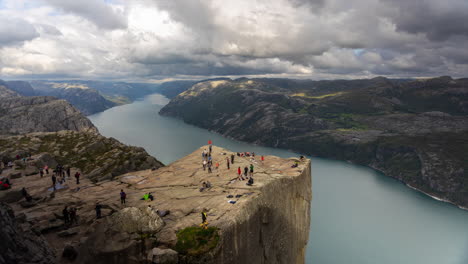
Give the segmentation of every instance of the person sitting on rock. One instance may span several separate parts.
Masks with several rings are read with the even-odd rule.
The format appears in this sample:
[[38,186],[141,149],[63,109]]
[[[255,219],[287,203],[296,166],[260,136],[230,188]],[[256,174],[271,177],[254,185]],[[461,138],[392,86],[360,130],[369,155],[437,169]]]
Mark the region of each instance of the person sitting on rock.
[[250,177],[247,183],[246,184],[246,185],[251,186],[253,185],[254,181],[253,177]]
[[148,197],[152,202],[154,199],[154,197],[151,192],[150,194],[149,192]]
[[208,224],[207,219],[207,213],[204,211],[202,211],[201,214],[202,219],[202,223],[200,225],[202,228],[207,229]]
[[149,199],[149,193],[145,193],[147,194],[144,194],[142,198],[139,200],[145,200],[145,201]]
[[294,165],[291,166],[291,168],[295,168],[298,167],[299,163],[298,161],[295,161]]

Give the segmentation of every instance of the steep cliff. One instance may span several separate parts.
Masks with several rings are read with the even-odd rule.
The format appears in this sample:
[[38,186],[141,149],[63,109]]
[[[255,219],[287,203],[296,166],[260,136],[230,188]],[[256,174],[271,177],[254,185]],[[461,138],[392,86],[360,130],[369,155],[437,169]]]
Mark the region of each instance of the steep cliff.
[[[33,198],[32,205],[21,201],[11,203],[16,212],[27,218],[27,226],[43,234],[50,245],[57,253],[57,263],[68,263],[68,256],[72,256],[76,263],[102,264],[107,263],[223,263],[304,263],[304,251],[308,238],[310,222],[311,183],[310,160],[299,161],[298,167],[291,168],[297,159],[284,159],[272,156],[265,156],[265,162],[253,161],[248,157],[235,157],[235,162],[228,171],[225,162],[232,152],[213,146],[213,163],[221,163],[220,167],[211,173],[201,167],[201,152],[204,147],[168,166],[157,169],[133,172],[117,177],[113,180],[94,183],[85,177],[79,185],[70,179],[64,182],[58,191],[52,192],[49,178],[36,175],[12,179],[13,189],[6,192],[18,192],[24,186]],[[215,230],[219,237],[210,246],[203,249],[182,250],[176,245],[181,242],[180,232],[189,228],[200,229],[201,212],[206,212],[209,230]],[[235,168],[248,166],[252,163],[255,167],[253,186],[247,186],[245,181],[235,180],[237,172]],[[78,223],[68,224],[63,223],[62,211],[65,206],[78,208]],[[96,219],[94,209],[98,201],[102,207],[102,218]],[[125,205],[120,203],[119,193],[122,188],[127,193]],[[139,199],[148,193],[152,193],[155,201]],[[201,190],[202,182],[211,182],[211,187]],[[201,239],[198,243],[207,243]],[[69,255],[62,252],[74,252]]]
[[0,226],[1,230],[0,235],[0,246],[1,250],[0,259],[0,263],[5,264],[28,264],[32,263],[43,264],[55,263],[54,258],[54,252],[50,250],[48,244],[40,234],[36,234],[28,229],[22,229],[16,219],[13,210],[7,205],[3,203],[0,203]]
[[214,81],[198,83],[172,100],[159,113],[180,118],[189,123],[206,128],[226,136],[253,143],[295,150],[307,154],[350,161],[373,167],[416,188],[461,206],[468,207],[468,187],[466,183],[468,167],[464,152],[468,149],[468,79],[453,80],[450,76],[431,79],[412,81],[395,81],[382,78],[347,81],[309,81],[274,79],[246,79]]
[[58,100],[52,97],[10,97],[6,98],[0,98],[0,134],[19,134],[35,132],[47,132],[65,130],[84,131],[97,132],[97,128],[84,116],[75,108],[67,102],[63,100]]

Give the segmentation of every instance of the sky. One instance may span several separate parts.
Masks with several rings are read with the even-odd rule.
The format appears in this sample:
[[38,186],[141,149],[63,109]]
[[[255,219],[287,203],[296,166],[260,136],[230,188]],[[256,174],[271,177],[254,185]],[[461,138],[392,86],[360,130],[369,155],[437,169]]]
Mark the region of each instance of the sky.
[[195,79],[219,76],[236,77],[279,77],[321,79],[388,77],[394,78],[442,76],[468,77],[468,0],[211,0],[0,0],[0,79],[72,79],[153,81],[171,79]]

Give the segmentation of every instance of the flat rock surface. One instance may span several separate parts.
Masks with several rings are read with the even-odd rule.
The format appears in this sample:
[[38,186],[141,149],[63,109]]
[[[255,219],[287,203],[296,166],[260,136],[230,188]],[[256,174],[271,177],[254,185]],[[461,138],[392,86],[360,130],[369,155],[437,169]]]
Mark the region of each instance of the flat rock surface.
[[[202,169],[202,151],[209,148],[205,146],[183,158],[157,170],[147,170],[128,173],[118,177],[111,181],[106,181],[95,184],[86,178],[81,179],[79,185],[71,178],[66,181],[59,190],[54,192],[50,189],[52,184],[49,173],[42,178],[38,175],[34,175],[11,180],[14,188],[6,192],[11,192],[25,187],[32,196],[39,201],[37,205],[29,208],[23,208],[17,203],[11,204],[17,215],[24,213],[28,222],[34,227],[42,230],[47,240],[60,255],[63,250],[64,245],[68,243],[79,244],[80,239],[87,236],[91,227],[103,219],[96,219],[94,208],[98,201],[103,207],[101,216],[106,217],[126,207],[135,207],[144,208],[151,206],[153,210],[170,210],[169,214],[163,217],[164,226],[157,236],[159,243],[171,246],[176,243],[176,231],[189,226],[201,224],[201,213],[204,209],[207,213],[209,225],[213,225],[223,229],[223,226],[229,225],[237,213],[241,211],[244,205],[261,194],[262,188],[278,178],[299,176],[304,169],[308,167],[308,162],[299,162],[299,167],[291,168],[296,159],[284,159],[273,156],[265,156],[265,161],[261,162],[258,154],[253,162],[250,157],[241,157],[235,156],[235,160],[230,169],[227,169],[226,160],[233,153],[218,147],[213,147],[213,164],[219,163],[219,169],[214,168],[212,174]],[[61,219],[62,211],[65,205],[77,208],[78,224],[72,224],[73,235],[63,236],[62,230],[66,230]],[[242,168],[254,164],[254,176],[255,182],[253,186],[246,186],[247,180],[241,181],[237,180],[237,167]],[[127,194],[126,205],[121,205],[119,193],[122,188]],[[144,194],[151,192],[155,199],[151,201],[140,200]],[[200,189],[203,181],[209,181],[213,186],[201,192]],[[231,200],[236,202],[233,204],[228,202]],[[233,198],[226,198],[231,194]]]

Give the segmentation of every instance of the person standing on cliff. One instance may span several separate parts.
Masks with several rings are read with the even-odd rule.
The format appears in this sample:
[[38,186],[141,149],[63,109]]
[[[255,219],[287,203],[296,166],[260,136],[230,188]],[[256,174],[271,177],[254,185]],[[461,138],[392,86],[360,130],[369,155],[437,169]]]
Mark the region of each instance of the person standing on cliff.
[[56,188],[56,180],[57,180],[55,175],[52,175],[52,179],[51,177],[53,185],[53,189],[55,192]]
[[228,171],[230,168],[230,162],[228,157],[226,157],[226,162]]
[[234,154],[231,154],[231,164],[234,164],[234,156],[235,158]]
[[250,164],[250,177],[252,177],[254,172],[254,168],[253,164]]
[[102,204],[101,206],[99,202],[98,202],[95,207],[96,214],[96,218],[98,219],[101,218],[101,214]]
[[66,173],[67,173],[67,177],[70,178],[71,174],[71,170],[70,166],[67,166]]
[[125,199],[126,201],[126,194],[123,190],[122,188],[120,194],[121,204],[125,204],[126,203]]
[[70,223],[69,213],[68,208],[66,205],[62,212],[63,214],[64,224],[66,225]]
[[79,184],[80,173],[78,171],[75,173],[76,183],[77,184]]
[[48,173],[49,175],[49,168],[47,164],[46,166],[45,164],[44,169],[47,175]]
[[248,170],[249,170],[247,166],[245,167],[244,168],[244,175],[246,179],[248,175]]
[[203,166],[203,170],[205,171],[206,170],[207,162],[206,160],[203,160],[203,164],[202,162]]
[[242,176],[242,172],[240,167],[239,166],[237,171],[238,175],[238,180],[243,180]]

